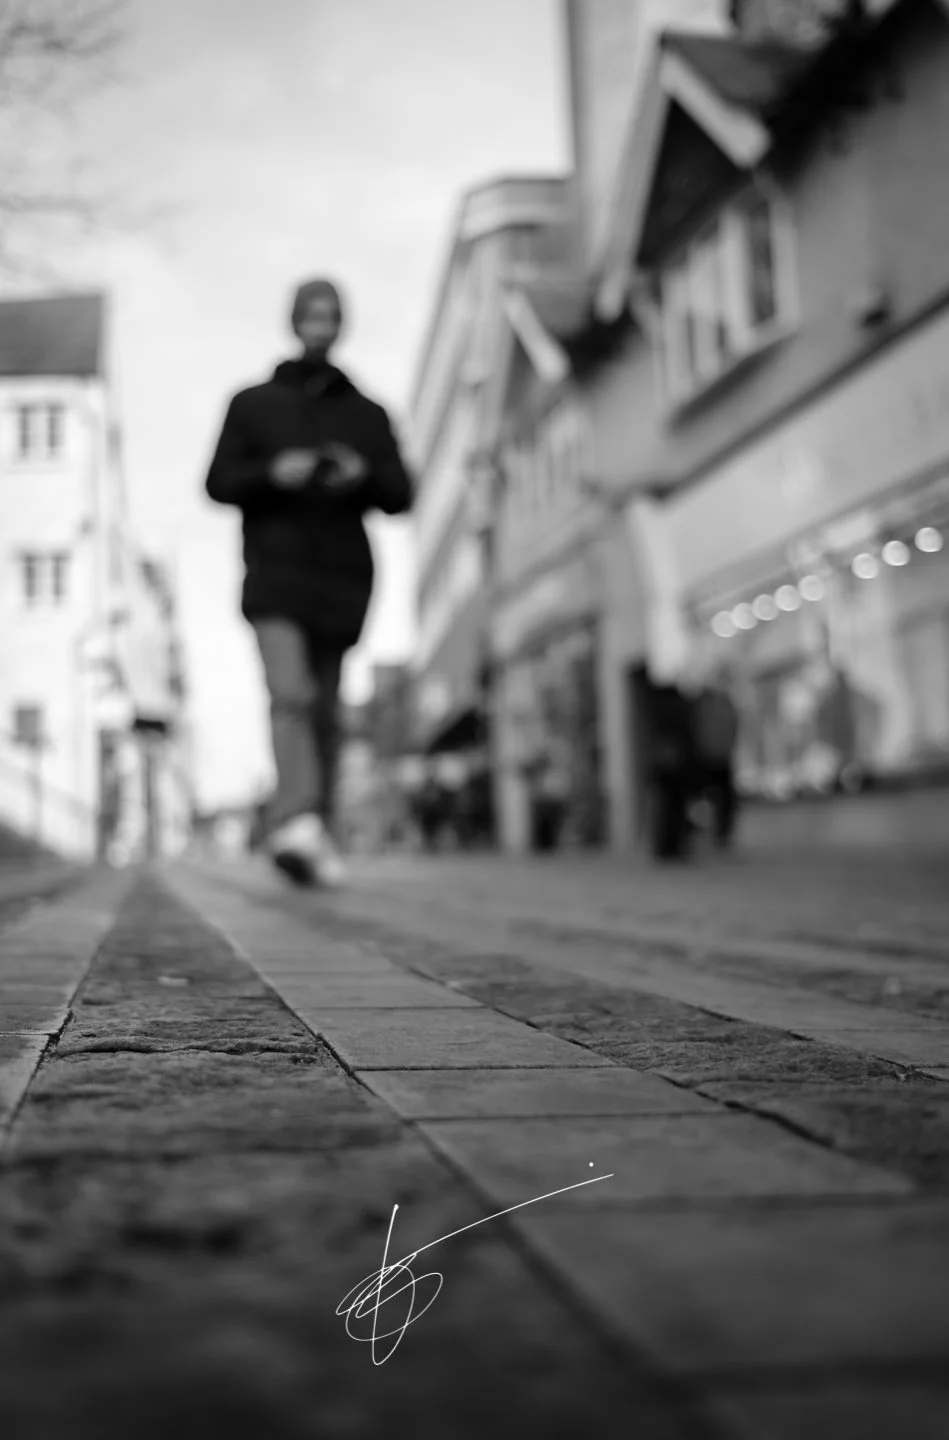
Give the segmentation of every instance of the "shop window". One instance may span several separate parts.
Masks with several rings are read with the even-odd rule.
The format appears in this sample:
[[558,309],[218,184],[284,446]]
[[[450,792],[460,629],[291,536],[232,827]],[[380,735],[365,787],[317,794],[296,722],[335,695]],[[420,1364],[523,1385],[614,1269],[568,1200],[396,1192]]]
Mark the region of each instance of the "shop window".
[[922,760],[949,753],[949,616],[937,614],[903,628],[900,647],[914,719],[914,740],[918,758]]
[[790,255],[787,218],[782,204],[772,195],[758,191],[728,208],[672,259],[661,276],[662,322],[662,373],[668,398],[672,404],[682,404],[707,388],[744,358],[752,355],[787,331],[792,323]]

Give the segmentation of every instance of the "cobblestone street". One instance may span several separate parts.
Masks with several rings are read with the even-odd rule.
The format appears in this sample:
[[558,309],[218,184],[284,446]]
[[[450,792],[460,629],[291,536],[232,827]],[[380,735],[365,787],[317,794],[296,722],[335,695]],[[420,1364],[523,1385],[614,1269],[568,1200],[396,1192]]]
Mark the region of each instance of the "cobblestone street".
[[[162,1437],[191,1421],[228,1436],[637,1436],[648,1440],[933,1440],[945,1432],[949,1302],[949,896],[940,851],[748,851],[685,869],[633,866],[616,858],[560,857],[538,862],[456,857],[365,860],[349,889],[332,896],[291,892],[257,862],[198,858],[154,871],[4,878],[0,916],[0,1424],[24,1439]],[[384,1265],[451,1235],[431,1256],[420,1254],[415,1313],[396,1352],[356,1342],[337,1311],[347,1295]],[[378,1335],[399,1329],[410,1308],[406,1291],[379,1310]],[[350,1331],[367,1341],[372,1315],[350,1316]],[[505,1208],[541,1202],[455,1236]],[[445,1280],[429,1312],[435,1269]]]

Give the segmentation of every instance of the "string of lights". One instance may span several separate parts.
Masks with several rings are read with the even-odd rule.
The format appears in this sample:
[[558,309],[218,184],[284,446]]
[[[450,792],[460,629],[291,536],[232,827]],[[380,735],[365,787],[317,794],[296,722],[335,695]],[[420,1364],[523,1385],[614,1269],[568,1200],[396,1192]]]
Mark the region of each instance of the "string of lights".
[[[818,574],[807,574],[796,584],[784,583],[772,593],[762,593],[750,602],[741,602],[729,610],[720,610],[711,619],[710,628],[718,638],[729,639],[777,618],[783,613],[796,612],[805,602],[815,603],[822,600],[826,593],[825,583]],[[915,532],[912,549],[903,539],[889,539],[877,550],[866,549],[857,554],[850,563],[851,573],[860,580],[872,580],[881,573],[881,564],[895,568],[904,567],[912,561],[914,548],[919,556],[931,555],[943,550],[944,538],[940,530],[932,525],[924,525]]]

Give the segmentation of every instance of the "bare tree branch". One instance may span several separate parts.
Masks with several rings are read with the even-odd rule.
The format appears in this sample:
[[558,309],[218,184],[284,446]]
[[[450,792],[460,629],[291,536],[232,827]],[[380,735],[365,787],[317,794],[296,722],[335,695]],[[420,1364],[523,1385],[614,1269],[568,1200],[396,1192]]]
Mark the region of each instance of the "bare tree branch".
[[119,82],[118,60],[124,38],[126,0],[0,0],[0,273],[16,277],[46,269],[37,260],[42,251],[69,246],[74,237],[105,225],[121,229],[137,226],[137,218],[122,192],[101,182],[89,184],[87,157],[82,156],[78,106]]

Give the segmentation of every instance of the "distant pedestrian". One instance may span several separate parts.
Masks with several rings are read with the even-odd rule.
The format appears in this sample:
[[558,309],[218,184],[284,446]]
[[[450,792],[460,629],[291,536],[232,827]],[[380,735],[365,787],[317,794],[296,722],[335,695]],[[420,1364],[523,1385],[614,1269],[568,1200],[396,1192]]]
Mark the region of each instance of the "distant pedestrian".
[[450,796],[445,787],[432,769],[425,776],[421,787],[415,798],[414,810],[424,850],[431,853],[437,850],[448,818],[450,803]]
[[700,789],[711,805],[713,838],[719,846],[727,845],[732,837],[737,810],[737,796],[734,768],[739,726],[738,711],[721,677],[702,688],[693,703],[693,719],[696,758],[699,769]]
[[651,850],[656,859],[675,860],[686,858],[690,845],[689,805],[695,768],[692,704],[677,686],[654,682],[647,674],[643,682],[643,749],[647,832]]
[[299,286],[290,319],[302,349],[298,357],[279,364],[270,380],[239,392],[230,402],[205,486],[211,499],[242,511],[245,569],[241,612],[254,628],[271,702],[272,733],[277,789],[258,826],[258,838],[279,868],[297,883],[339,884],[345,873],[334,838],[336,777],[339,745],[338,693],[344,656],[361,635],[372,591],[373,561],[363,517],[374,508],[393,515],[410,509],[413,489],[385,410],[362,394],[329,357],[341,331],[343,308],[338,287],[321,278]]

